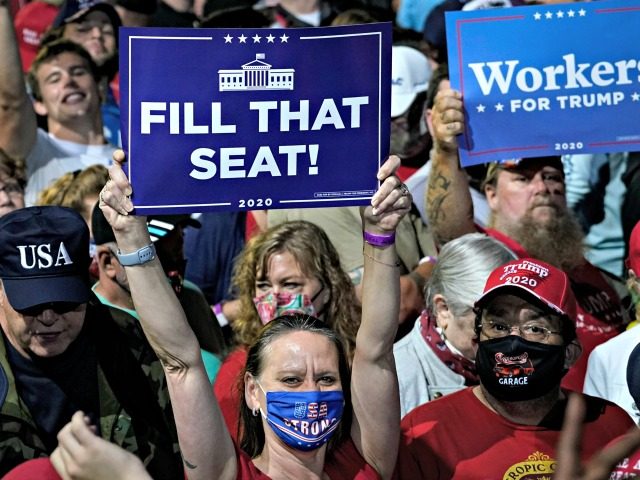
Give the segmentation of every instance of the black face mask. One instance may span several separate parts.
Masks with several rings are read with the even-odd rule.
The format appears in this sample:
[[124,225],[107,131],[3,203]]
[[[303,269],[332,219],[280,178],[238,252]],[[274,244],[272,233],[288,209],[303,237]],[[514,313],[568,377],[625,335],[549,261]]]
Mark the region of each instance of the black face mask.
[[538,398],[548,393],[555,387],[559,386],[560,382],[566,371],[564,367],[565,357],[565,345],[551,345],[528,341],[516,335],[510,335],[505,337],[480,341],[476,357],[476,368],[483,386],[491,395],[500,400],[507,401],[523,401]]

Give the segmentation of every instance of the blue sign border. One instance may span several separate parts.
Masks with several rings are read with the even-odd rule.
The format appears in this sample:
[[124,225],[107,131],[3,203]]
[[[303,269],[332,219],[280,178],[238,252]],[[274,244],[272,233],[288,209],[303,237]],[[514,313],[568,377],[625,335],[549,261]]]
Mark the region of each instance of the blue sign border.
[[[468,64],[516,58],[535,68],[561,60],[562,51],[572,51],[582,62],[605,58],[607,53],[613,58],[640,58],[637,52],[640,36],[637,26],[640,19],[640,3],[636,0],[605,0],[596,2],[552,4],[462,12],[446,12],[446,20],[451,86],[462,93],[465,106],[465,132],[458,141],[462,165],[469,165],[502,159],[584,153],[601,153],[635,150],[640,146],[640,102],[640,86],[634,81],[632,86],[594,87],[589,93],[600,94],[615,89],[624,93],[625,105],[607,105],[598,109],[570,108],[567,99],[559,109],[558,94],[546,92],[551,106],[551,113],[539,110],[511,112],[511,100],[518,94],[521,100],[538,101],[537,95],[510,91],[506,96],[492,91],[488,97],[482,95]],[[505,114],[488,111],[501,105]],[[586,94],[582,91],[567,93]],[[515,55],[520,48],[520,56]]]
[[[128,153],[128,160],[125,170],[135,190],[140,163],[139,155],[134,154],[136,138],[132,133],[132,107],[135,87],[130,72],[135,71],[132,62],[133,53],[140,43],[148,40],[161,41],[165,40],[208,41],[215,37],[224,38],[225,34],[237,35],[243,32],[247,35],[272,33],[294,35],[301,41],[310,42],[308,50],[313,52],[314,47],[312,43],[332,38],[341,38],[371,36],[377,37],[378,52],[367,52],[366,55],[376,55],[378,68],[376,81],[378,94],[375,109],[377,116],[377,163],[371,164],[370,177],[363,179],[353,178],[355,187],[351,190],[345,189],[338,192],[325,192],[327,197],[320,197],[324,192],[313,192],[315,199],[299,195],[293,198],[268,198],[272,203],[268,205],[258,204],[252,199],[242,205],[234,204],[238,199],[227,201],[184,202],[167,204],[154,203],[150,195],[138,202],[133,194],[135,209],[147,214],[154,213],[172,213],[200,211],[249,210],[256,208],[284,208],[367,205],[380,183],[375,179],[375,173],[388,154],[390,115],[390,90],[391,24],[385,23],[353,26],[284,30],[262,29],[161,29],[123,28],[120,33],[121,61],[121,80],[128,82],[124,87],[126,94],[121,98],[123,146]],[[345,162],[343,167],[345,177],[349,176],[349,164]]]

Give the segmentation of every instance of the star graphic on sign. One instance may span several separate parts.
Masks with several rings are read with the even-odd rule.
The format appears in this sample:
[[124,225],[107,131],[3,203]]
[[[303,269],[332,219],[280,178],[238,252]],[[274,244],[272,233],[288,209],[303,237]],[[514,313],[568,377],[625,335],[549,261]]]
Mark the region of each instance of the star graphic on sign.
[[534,15],[534,19],[536,20],[540,20],[541,19],[541,15],[540,12],[536,12]]
[[634,92],[631,96],[632,100],[633,101],[635,102],[640,101],[640,94],[638,92]]
[[501,112],[503,111],[504,107],[505,106],[501,103],[499,103],[495,105],[495,107],[496,111]]
[[223,37],[225,41],[225,43],[232,43],[232,41],[233,37],[232,37],[228,34],[224,37]]
[[260,43],[261,37],[257,34],[252,37],[254,43]]
[[579,12],[578,11],[580,17],[582,17],[586,15],[586,11],[584,9],[580,9]]
[[484,113],[486,107],[484,105],[480,104],[476,107],[478,113]]
[[281,41],[281,43],[287,43],[287,42],[289,38],[286,34],[283,34],[283,35],[279,37]]
[[238,38],[240,42],[241,43],[246,43],[246,41],[247,37],[243,34]]
[[570,9],[567,13],[570,18],[573,18],[575,15],[575,11],[571,10]]
[[268,43],[274,43],[274,41],[275,37],[271,34],[269,34],[266,38]]
[[553,14],[551,12],[547,11],[545,14],[546,19],[551,19],[553,18]]
[[558,18],[562,18],[564,17],[564,13],[563,11],[560,11],[556,12],[557,19]]

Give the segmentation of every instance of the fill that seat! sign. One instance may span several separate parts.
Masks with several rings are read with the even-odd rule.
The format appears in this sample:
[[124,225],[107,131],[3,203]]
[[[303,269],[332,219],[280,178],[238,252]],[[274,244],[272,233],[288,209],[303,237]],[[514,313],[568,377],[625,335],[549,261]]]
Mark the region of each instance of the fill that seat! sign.
[[389,23],[355,26],[301,29],[120,29],[121,117],[124,147],[129,157],[126,171],[133,186],[135,210],[142,214],[202,211],[359,205],[368,203],[377,187],[376,171],[387,156],[389,144],[391,27]]

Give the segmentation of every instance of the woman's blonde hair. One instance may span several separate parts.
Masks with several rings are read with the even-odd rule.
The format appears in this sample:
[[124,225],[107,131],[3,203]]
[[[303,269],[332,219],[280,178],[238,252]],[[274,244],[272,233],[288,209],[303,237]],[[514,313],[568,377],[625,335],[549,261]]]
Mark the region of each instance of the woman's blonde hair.
[[69,207],[77,211],[86,218],[91,218],[91,211],[86,212],[85,198],[92,196],[98,196],[102,188],[109,178],[107,167],[97,164],[88,167],[85,169],[67,173],[57,179],[51,184],[40,192],[37,203],[39,205],[56,205]]
[[258,337],[263,327],[253,301],[259,276],[267,274],[269,261],[274,254],[285,252],[291,253],[304,275],[318,279],[324,288],[330,292],[329,302],[323,312],[326,324],[338,333],[343,340],[347,357],[351,359],[354,351],[356,334],[360,323],[361,309],[349,277],[342,269],[337,251],[323,230],[314,224],[304,221],[293,221],[277,225],[254,237],[247,243],[235,266],[232,283],[240,301],[240,314],[232,324],[236,342],[242,345],[252,345]]

